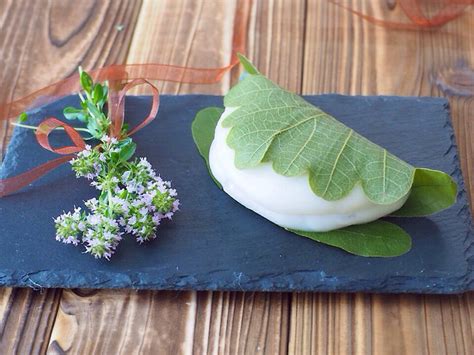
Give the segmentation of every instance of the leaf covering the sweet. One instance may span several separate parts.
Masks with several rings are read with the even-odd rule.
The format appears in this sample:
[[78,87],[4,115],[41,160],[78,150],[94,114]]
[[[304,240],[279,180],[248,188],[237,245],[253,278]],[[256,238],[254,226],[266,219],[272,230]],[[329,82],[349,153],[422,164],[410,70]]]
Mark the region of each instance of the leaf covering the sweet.
[[257,68],[244,56],[239,53],[237,55],[239,59],[240,63],[243,67],[246,73],[254,75],[256,75],[260,74]]
[[290,230],[291,232],[325,244],[340,248],[350,253],[361,256],[370,257],[393,257],[402,255],[409,251],[411,247],[411,238],[405,231],[396,225],[388,222],[379,220],[370,223],[359,225],[355,225],[332,231],[326,232],[309,232],[294,230]]
[[[340,248],[357,255],[371,257],[386,257],[397,256],[403,254],[409,250],[411,245],[411,241],[410,236],[397,226],[391,223],[382,221],[376,221],[371,223],[362,225],[352,226],[341,229],[328,232],[309,232],[293,230],[287,230],[293,233],[310,238],[321,243]],[[198,112],[192,124],[192,133],[195,143],[200,154],[206,162],[208,167],[209,172],[215,183],[222,189],[218,181],[213,177],[209,167],[209,151],[214,135],[216,125],[224,109],[213,107],[209,107]]]
[[224,101],[225,107],[237,108],[223,122],[223,126],[231,128],[226,142],[235,152],[235,166],[240,169],[254,167],[263,162],[272,162],[273,169],[278,173],[285,176],[294,176],[309,175],[309,184],[316,195],[326,200],[338,200],[346,196],[353,188],[355,184],[360,183],[365,193],[370,200],[378,204],[390,204],[399,200],[408,193],[413,182],[414,168],[357,133],[320,109],[312,105],[299,96],[284,90],[260,74],[249,74],[228,92]]
[[200,154],[205,161],[210,175],[219,188],[222,188],[221,184],[215,179],[210,169],[209,162],[209,152],[213,139],[214,141],[215,128],[224,110],[223,108],[215,107],[208,107],[198,112],[192,124],[192,133],[193,139]]
[[408,199],[402,207],[402,208],[392,214],[393,216],[408,217],[420,217],[429,215],[443,210],[453,205],[456,201],[457,185],[449,175],[440,171],[422,168],[416,168],[413,184]]

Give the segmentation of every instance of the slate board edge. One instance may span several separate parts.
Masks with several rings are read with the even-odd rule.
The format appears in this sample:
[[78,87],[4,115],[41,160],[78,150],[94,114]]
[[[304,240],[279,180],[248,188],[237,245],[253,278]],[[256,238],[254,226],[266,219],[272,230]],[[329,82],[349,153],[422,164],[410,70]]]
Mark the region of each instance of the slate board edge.
[[467,193],[458,154],[459,153],[454,130],[451,119],[451,112],[448,100],[445,98],[446,116],[446,120],[445,127],[449,133],[451,142],[451,146],[445,154],[451,156],[454,164],[454,168],[450,175],[458,181],[461,181],[458,185],[458,192],[457,199],[463,199],[467,202],[459,212],[460,217],[464,219],[468,227],[464,241],[465,249],[465,258],[467,262],[467,270],[465,282],[466,287],[466,291],[470,291],[474,290],[474,232],[471,210],[469,204],[469,197]]
[[[389,293],[427,293],[440,294],[465,292],[474,290],[474,242],[471,215],[469,206],[465,205],[459,212],[471,226],[467,232],[464,242],[466,246],[465,254],[468,265],[468,270],[462,281],[456,278],[391,277],[378,280],[369,280],[370,285],[363,280],[346,280],[342,278],[327,277],[316,271],[306,271],[296,272],[284,277],[268,275],[269,283],[264,286],[257,280],[253,280],[237,277],[234,283],[199,282],[199,275],[191,275],[179,278],[170,278],[151,283],[148,277],[152,273],[127,273],[105,272],[81,273],[64,270],[48,270],[32,273],[23,273],[18,270],[13,271],[7,270],[0,272],[0,286],[29,287],[35,289],[60,287],[64,284],[62,280],[68,279],[69,288],[122,288],[168,290],[217,290],[256,291],[260,290],[277,292],[282,291],[318,291],[323,290],[329,292],[366,292]],[[442,101],[447,110],[445,126],[450,135],[451,147],[445,154],[451,156],[455,167],[451,175],[460,181],[458,198],[463,198],[467,196],[460,166],[454,132],[449,113],[449,105],[447,99],[428,97],[434,101]],[[315,280],[310,287],[299,287],[298,283],[291,280],[306,277]],[[14,154],[14,147],[9,146],[6,155]],[[426,289],[420,291],[419,282],[426,284]],[[320,96],[345,96],[336,94],[325,94]],[[21,134],[21,130],[15,128],[14,135]],[[424,97],[403,97],[405,98],[422,99]],[[42,106],[31,111],[36,112],[40,111]],[[42,277],[43,272],[50,277]],[[71,277],[77,281],[71,283]],[[191,95],[199,97],[203,95]],[[391,96],[379,96],[382,98]]]
[[[245,279],[245,275],[235,275],[235,282],[205,282],[199,281],[199,275],[191,275],[184,277],[163,279],[158,282],[150,282],[152,273],[138,273],[92,272],[87,273],[68,270],[56,271],[46,270],[41,272],[25,273],[14,271],[0,274],[0,286],[28,287],[36,289],[61,287],[64,283],[62,281],[68,279],[69,288],[99,288],[120,289],[125,288],[163,290],[214,290],[237,291],[260,291],[283,292],[295,291],[302,292],[308,291],[341,292],[412,293],[421,293],[419,284],[422,283],[426,285],[422,293],[443,294],[453,294],[472,291],[472,285],[464,288],[457,278],[390,277],[378,280],[350,280],[339,277],[322,276],[320,272],[309,271],[294,272],[286,276],[274,275],[263,275],[269,280],[263,287],[260,280]],[[304,278],[312,280],[311,287],[302,287],[296,280]]]

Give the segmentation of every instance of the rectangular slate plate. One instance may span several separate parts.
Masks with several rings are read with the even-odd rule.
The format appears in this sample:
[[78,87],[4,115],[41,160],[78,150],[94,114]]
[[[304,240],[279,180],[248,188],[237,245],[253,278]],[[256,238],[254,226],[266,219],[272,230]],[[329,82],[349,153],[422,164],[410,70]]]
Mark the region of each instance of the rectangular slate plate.
[[[97,193],[84,179],[75,179],[68,163],[22,191],[0,200],[0,285],[11,286],[82,288],[128,288],[161,289],[297,291],[344,291],[454,293],[473,289],[474,248],[470,214],[456,150],[447,101],[438,98],[368,97],[351,97],[335,95],[305,97],[343,122],[413,165],[443,170],[455,178],[460,188],[458,202],[452,208],[430,218],[392,219],[413,236],[413,249],[401,257],[388,259],[359,257],[287,232],[241,206],[214,185],[193,143],[190,127],[195,114],[200,109],[212,105],[222,106],[222,98],[213,96],[162,96],[158,117],[152,124],[134,136],[138,146],[137,155],[147,157],[164,178],[173,180],[183,207],[173,221],[160,226],[158,239],[148,244],[140,245],[129,238],[122,242],[111,261],[96,260],[80,248],[55,242],[53,218]],[[56,156],[38,146],[31,131],[16,128],[3,165],[3,176],[14,176]],[[126,104],[127,120],[133,124],[146,115],[150,102],[150,97],[129,97]],[[60,117],[63,106],[78,103],[77,97],[69,97],[31,113],[30,118],[35,123],[48,116]],[[67,144],[65,137],[55,132],[53,140],[59,145]]]

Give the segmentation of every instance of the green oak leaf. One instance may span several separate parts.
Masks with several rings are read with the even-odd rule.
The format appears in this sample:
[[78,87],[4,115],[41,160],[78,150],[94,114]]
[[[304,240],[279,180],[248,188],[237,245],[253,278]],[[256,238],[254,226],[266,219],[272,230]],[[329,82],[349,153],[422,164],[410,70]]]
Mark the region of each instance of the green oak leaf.
[[395,224],[379,220],[370,223],[358,225],[354,225],[340,229],[327,232],[310,232],[294,230],[288,230],[294,233],[328,245],[340,248],[350,253],[361,256],[368,257],[393,257],[402,255],[409,251],[411,247],[411,238],[405,231]]
[[223,126],[231,128],[226,142],[235,152],[235,166],[241,169],[254,167],[263,162],[272,162],[274,171],[285,176],[294,176],[309,175],[309,184],[316,195],[326,200],[338,200],[346,196],[356,184],[360,182],[365,193],[370,200],[378,204],[390,204],[396,202],[408,193],[413,182],[414,168],[357,133],[320,109],[312,105],[299,96],[284,90],[260,74],[249,74],[228,92],[224,100],[225,108],[237,108],[223,122]]
[[224,108],[214,107],[208,107],[198,112],[192,124],[192,133],[193,139],[200,154],[205,161],[210,175],[219,188],[222,189],[221,185],[213,175],[210,169],[209,162],[209,152],[213,139],[214,141],[215,128],[220,117],[224,111]]
[[395,216],[406,217],[420,217],[429,215],[443,210],[453,205],[456,201],[457,185],[449,175],[443,172],[429,169],[417,168],[415,172],[415,176],[408,200],[405,203],[402,208],[391,214]]
[[246,57],[239,53],[237,55],[241,64],[246,72],[249,74],[257,75],[260,74],[258,70]]
[[[383,221],[376,221],[371,223],[348,227],[341,229],[328,232],[309,232],[293,230],[287,230],[293,233],[310,238],[321,243],[340,248],[354,254],[362,256],[381,257],[391,257],[403,254],[409,250],[411,245],[411,240],[409,235],[404,232],[401,228],[391,223]],[[209,150],[214,137],[215,128],[220,117],[224,110],[217,107],[209,107],[198,112],[192,124],[192,135],[197,148],[200,154],[207,164],[210,175],[218,186],[222,189],[220,183],[213,177],[209,167]]]
[[[275,172],[288,176],[308,174],[310,186],[315,194],[327,200],[337,200],[348,194],[356,183],[360,183],[369,199],[376,203],[386,204],[395,202],[410,192],[407,203],[392,215],[406,217],[424,216],[441,211],[455,203],[457,186],[450,176],[440,171],[422,168],[414,168],[358,134],[318,108],[310,104],[300,97],[282,89],[260,74],[248,59],[238,55],[248,75],[225,96],[224,106],[236,109],[224,120],[223,125],[231,128],[227,143],[236,151],[236,168],[251,168],[262,162],[272,161]],[[411,249],[411,238],[403,229],[389,222],[379,220],[367,224],[355,225],[327,232],[310,232],[287,229],[291,232],[325,244],[340,248],[354,255],[376,257],[390,257],[402,255]],[[209,150],[214,137],[215,128],[224,110],[215,106],[199,111],[192,125],[192,134],[199,152],[206,162],[210,174],[218,186],[222,187],[209,170]]]

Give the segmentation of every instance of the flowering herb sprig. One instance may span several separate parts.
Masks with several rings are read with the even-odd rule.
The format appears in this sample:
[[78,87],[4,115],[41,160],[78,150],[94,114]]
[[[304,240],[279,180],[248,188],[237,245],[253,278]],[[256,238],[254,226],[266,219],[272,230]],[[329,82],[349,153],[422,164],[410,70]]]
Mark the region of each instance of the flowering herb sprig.
[[[56,230],[56,240],[68,244],[78,245],[83,244],[86,251],[96,257],[110,259],[125,234],[132,235],[140,244],[156,238],[157,228],[163,219],[172,219],[173,214],[178,210],[179,204],[176,191],[171,186],[170,182],[162,180],[156,173],[146,158],[133,158],[137,145],[126,135],[128,126],[124,125],[121,139],[107,136],[112,123],[110,117],[103,111],[108,99],[108,83],[94,83],[90,76],[80,69],[80,79],[83,92],[79,93],[82,108],[66,107],[63,112],[67,120],[77,120],[85,124],[84,128],[76,129],[89,133],[88,139],[97,139],[101,143],[92,148],[89,144],[70,162],[77,178],[84,177],[100,192],[99,196],[85,201],[85,209],[77,207],[72,211],[63,214],[54,219]],[[26,120],[26,115],[21,114],[19,122],[15,125],[30,128],[37,128],[21,123]]]

